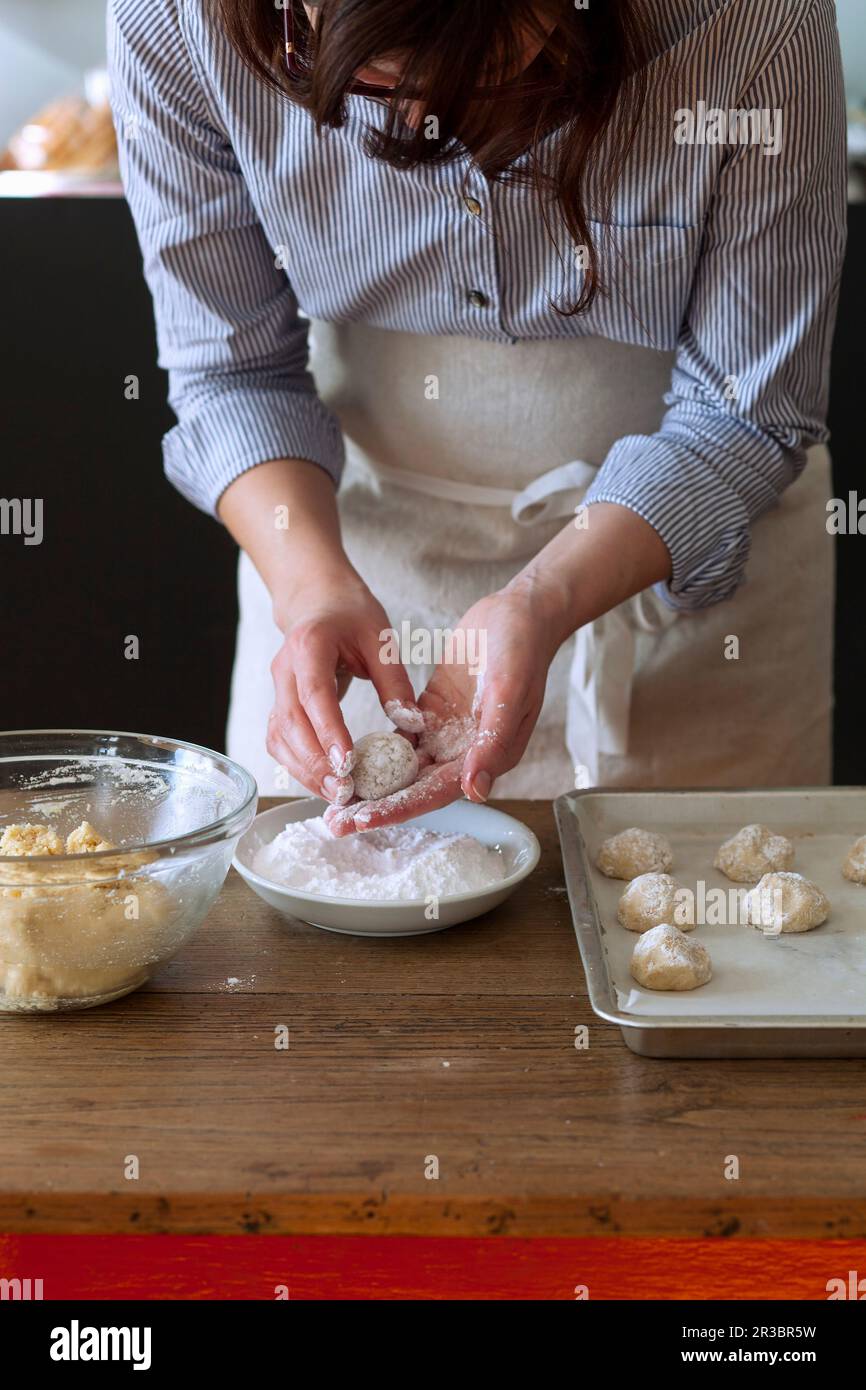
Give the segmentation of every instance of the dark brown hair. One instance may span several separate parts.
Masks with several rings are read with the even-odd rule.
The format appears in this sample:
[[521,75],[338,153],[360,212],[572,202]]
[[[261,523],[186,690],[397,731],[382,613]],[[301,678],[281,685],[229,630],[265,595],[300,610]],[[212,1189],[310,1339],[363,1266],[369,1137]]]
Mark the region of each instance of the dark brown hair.
[[[310,111],[319,129],[343,124],[347,89],[357,71],[385,56],[399,57],[401,74],[381,129],[369,128],[366,153],[400,168],[452,159],[462,143],[488,179],[531,181],[537,192],[540,214],[553,240],[549,207],[556,203],[573,246],[586,248],[585,276],[577,301],[561,313],[585,312],[603,286],[588,219],[607,221],[615,187],[645,109],[650,41],[649,27],[637,0],[591,0],[586,9],[575,8],[574,0],[320,0],[313,35],[300,0],[283,0],[294,7],[298,31],[309,36],[312,60],[309,76],[289,80],[284,63],[282,10],[271,0],[216,0],[221,20],[236,51],[257,76]],[[544,21],[556,23],[538,58],[509,87],[509,95],[486,98],[477,89],[500,85],[516,72],[527,36],[545,37]],[[399,116],[400,102],[417,101],[424,114],[411,130]],[[546,168],[540,142],[557,128],[553,166]],[[431,139],[429,117],[436,117],[438,138]],[[528,152],[516,169],[513,161]]]

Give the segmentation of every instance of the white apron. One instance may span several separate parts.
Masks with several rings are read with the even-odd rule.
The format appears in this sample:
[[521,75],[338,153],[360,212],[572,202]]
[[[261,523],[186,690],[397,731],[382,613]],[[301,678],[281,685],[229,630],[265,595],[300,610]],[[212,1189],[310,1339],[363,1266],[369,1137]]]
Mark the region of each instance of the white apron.
[[[385,607],[395,630],[437,632],[452,628],[474,601],[500,588],[573,517],[589,482],[615,441],[626,434],[652,434],[661,422],[673,358],[671,353],[594,338],[501,344],[458,337],[433,337],[352,325],[312,324],[311,364],[321,396],[339,414],[349,455],[339,500],[344,545],[353,564]],[[578,786],[765,786],[827,783],[831,775],[833,548],[825,523],[831,484],[828,451],[813,448],[803,475],[755,526],[747,580],[733,598],[696,613],[676,614],[649,589],[586,627],[561,648],[551,667],[542,714],[521,764],[496,782],[494,796],[549,798]],[[267,754],[264,741],[273,692],[269,667],[282,638],[273,622],[270,597],[248,558],[242,554],[239,567],[240,618],[227,737],[227,753],[254,772],[262,795],[305,792]],[[389,726],[370,683],[355,680],[342,703],[352,737]],[[407,667],[416,694],[422,693],[432,668]]]

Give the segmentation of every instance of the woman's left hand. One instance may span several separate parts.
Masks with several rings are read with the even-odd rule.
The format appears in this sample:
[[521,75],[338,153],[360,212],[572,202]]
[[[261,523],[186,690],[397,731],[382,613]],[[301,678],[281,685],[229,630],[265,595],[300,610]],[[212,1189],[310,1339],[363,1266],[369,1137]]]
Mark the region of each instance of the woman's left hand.
[[[475,802],[485,802],[496,779],[519,763],[541,710],[549,665],[569,630],[562,593],[535,580],[520,577],[504,589],[475,603],[457,626],[451,653],[462,650],[467,659],[438,665],[418,704],[432,733],[453,719],[466,725],[462,746],[455,751],[443,738],[441,750],[435,750],[436,739],[421,735],[422,769],[416,782],[409,788],[377,801],[357,802],[340,809],[330,807],[325,816],[335,837],[400,822],[454,801],[463,794]],[[423,753],[425,742],[434,749],[433,761]]]

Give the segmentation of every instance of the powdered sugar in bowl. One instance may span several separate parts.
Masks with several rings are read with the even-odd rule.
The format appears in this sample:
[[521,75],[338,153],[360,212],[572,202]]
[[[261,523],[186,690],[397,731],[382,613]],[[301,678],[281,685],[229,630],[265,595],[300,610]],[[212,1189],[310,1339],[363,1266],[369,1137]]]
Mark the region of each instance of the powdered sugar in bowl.
[[460,801],[397,826],[335,839],[319,821],[327,803],[313,798],[280,805],[260,814],[239,843],[233,864],[252,889],[281,914],[328,930],[357,935],[384,936],[414,935],[438,931],[483,914],[502,902],[536,866],[541,851],[533,832],[512,817],[489,806]]

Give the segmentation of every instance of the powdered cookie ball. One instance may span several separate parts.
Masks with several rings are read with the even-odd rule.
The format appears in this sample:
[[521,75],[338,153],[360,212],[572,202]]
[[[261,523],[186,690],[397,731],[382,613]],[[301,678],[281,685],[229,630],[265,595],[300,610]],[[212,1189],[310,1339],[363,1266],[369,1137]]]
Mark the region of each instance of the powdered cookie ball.
[[677,928],[668,924],[659,924],[641,935],[635,945],[631,963],[631,975],[647,989],[669,991],[684,991],[696,988],[708,982],[712,976],[712,967],[709,953],[697,940],[687,937]]
[[796,872],[766,873],[746,896],[748,920],[751,924],[773,934],[804,932],[821,925],[829,915],[830,905],[826,896],[819,887]]
[[[620,924],[631,931],[643,933],[658,925],[675,921],[682,931],[693,930],[694,920],[679,921],[681,916],[693,919],[693,898],[688,902],[684,891],[675,878],[665,873],[644,873],[632,880],[620,899],[617,913]],[[684,894],[678,900],[677,894]]]
[[629,828],[605,840],[600,848],[596,862],[599,869],[608,877],[630,880],[642,874],[666,872],[672,867],[673,857],[671,846],[665,837],[639,828]]
[[794,847],[788,839],[759,824],[751,824],[744,827],[720,846],[713,865],[734,882],[755,882],[767,873],[790,869],[794,859]]
[[399,733],[373,733],[362,737],[354,745],[356,758],[352,774],[355,792],[362,800],[377,800],[409,786],[415,779],[418,771],[418,760],[414,747]]
[[850,848],[842,867],[842,872],[845,878],[858,884],[866,884],[866,834],[857,839]]

